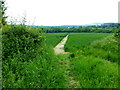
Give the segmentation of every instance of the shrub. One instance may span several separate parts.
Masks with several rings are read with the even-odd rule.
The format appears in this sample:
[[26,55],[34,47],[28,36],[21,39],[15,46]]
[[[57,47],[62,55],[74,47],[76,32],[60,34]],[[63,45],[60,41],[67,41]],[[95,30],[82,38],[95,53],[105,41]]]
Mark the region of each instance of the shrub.
[[83,50],[82,54],[85,55],[90,55],[101,58],[102,59],[108,60],[112,62],[118,62],[118,43],[116,39],[112,36],[108,36],[108,37],[103,38],[105,39],[95,41],[90,44],[90,45],[83,49]]
[[[34,54],[39,47],[39,51],[43,52],[42,51],[42,49],[44,45],[44,37],[42,36],[42,32],[41,34],[38,30],[32,28],[28,28],[24,26],[16,25],[10,25],[12,26],[7,26],[3,27],[2,38],[2,44],[3,48],[2,52],[3,52],[2,58],[3,60],[7,60],[8,56],[9,57],[13,58],[16,57],[16,54],[22,55],[21,57],[25,58],[24,59],[29,57],[33,58],[31,57],[34,57]],[[28,57],[25,57],[26,56]]]
[[3,58],[2,67],[3,65],[2,72],[2,87],[5,88],[54,88],[52,87],[60,88],[65,87],[65,81],[64,72],[61,71],[59,67],[59,63],[57,61],[53,51],[49,46],[49,48],[47,47],[46,46],[44,42],[44,37],[40,31],[34,28],[28,28],[24,26],[15,25],[13,26],[7,26],[3,28],[3,42],[2,40],[3,48]]
[[63,73],[60,69],[59,63],[56,61],[56,57],[55,57],[53,52],[51,48],[44,48],[44,50],[42,54],[38,53],[35,55],[37,56],[30,61],[28,62],[19,62],[17,61],[21,58],[17,57],[13,58],[15,59],[11,59],[11,64],[7,65],[9,64],[7,62],[3,62],[3,73],[2,71],[3,79],[3,88],[62,88],[67,86],[65,86],[65,82],[64,71]]

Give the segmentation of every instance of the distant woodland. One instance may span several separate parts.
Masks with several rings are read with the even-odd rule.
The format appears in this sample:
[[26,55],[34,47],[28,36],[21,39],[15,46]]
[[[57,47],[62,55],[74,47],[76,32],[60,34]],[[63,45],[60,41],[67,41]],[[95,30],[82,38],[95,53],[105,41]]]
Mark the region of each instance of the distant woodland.
[[114,33],[114,32],[120,25],[120,23],[103,23],[105,24],[97,25],[83,26],[74,25],[70,25],[66,26],[68,25],[58,26],[32,26],[30,27],[35,27],[41,30],[41,28],[43,32],[50,33],[67,33],[65,32],[70,33],[75,32],[73,33],[77,32],[75,33],[85,32],[83,33],[88,32],[86,33],[90,32],[94,33],[92,32],[97,33]]

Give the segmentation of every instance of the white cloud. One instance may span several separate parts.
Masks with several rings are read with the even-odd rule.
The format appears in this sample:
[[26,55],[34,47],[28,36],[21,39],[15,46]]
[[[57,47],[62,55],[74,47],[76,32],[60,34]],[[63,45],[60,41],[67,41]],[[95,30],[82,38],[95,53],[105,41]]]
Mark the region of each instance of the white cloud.
[[23,16],[23,13],[26,12],[27,18],[27,20],[31,22],[31,24],[34,20],[34,17],[35,19],[36,17],[34,25],[76,25],[92,23],[101,22],[117,22],[118,20],[118,1],[120,0],[6,0],[8,4],[8,6],[7,15],[15,17],[18,17]]

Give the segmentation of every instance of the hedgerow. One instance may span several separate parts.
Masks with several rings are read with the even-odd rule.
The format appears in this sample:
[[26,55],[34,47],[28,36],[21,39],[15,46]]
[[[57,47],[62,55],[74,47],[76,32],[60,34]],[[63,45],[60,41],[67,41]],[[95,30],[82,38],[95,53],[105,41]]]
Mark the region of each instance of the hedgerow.
[[2,40],[2,44],[3,48],[2,55],[2,67],[2,87],[5,88],[52,88],[65,87],[65,83],[64,72],[63,73],[60,69],[59,71],[59,66],[55,56],[54,55],[53,51],[50,47],[48,48],[45,44],[44,37],[41,31],[34,28],[27,28],[26,26],[22,25],[12,25],[3,27]]
[[[34,54],[39,47],[40,50],[38,51],[42,51],[42,49],[44,45],[44,36],[43,38],[42,33],[39,33],[39,31],[34,29],[34,31],[32,28],[28,28],[24,26],[16,25],[10,25],[12,26],[7,26],[3,28],[2,33],[2,43],[3,49],[2,47],[3,54],[2,52],[3,56],[2,54],[3,57],[2,58],[3,60],[7,60],[8,57],[12,57],[12,58],[16,57],[16,54],[19,54],[20,56],[21,53],[24,54],[22,57],[24,57],[25,60],[25,58],[24,55],[25,55],[27,59],[29,57],[34,57]],[[25,54],[27,54],[26,56]]]

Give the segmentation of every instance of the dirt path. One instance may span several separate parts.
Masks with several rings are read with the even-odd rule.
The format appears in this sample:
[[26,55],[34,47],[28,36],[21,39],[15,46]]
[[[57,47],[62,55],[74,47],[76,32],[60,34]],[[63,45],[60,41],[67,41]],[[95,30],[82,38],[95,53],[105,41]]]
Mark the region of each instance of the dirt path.
[[[65,52],[64,50],[64,46],[68,38],[68,34],[65,38],[64,37],[62,41],[61,39],[61,42],[54,48],[55,54],[57,54],[58,56],[58,60],[59,60],[61,66],[61,70],[65,72],[66,82],[68,87],[66,88],[76,88],[80,87],[79,82],[75,80],[73,76],[71,75],[70,68],[69,54],[71,54],[69,52]],[[58,54],[60,54],[59,56]]]
[[66,54],[69,53],[64,51],[64,46],[68,38],[68,34],[58,45],[54,48],[55,54]]

